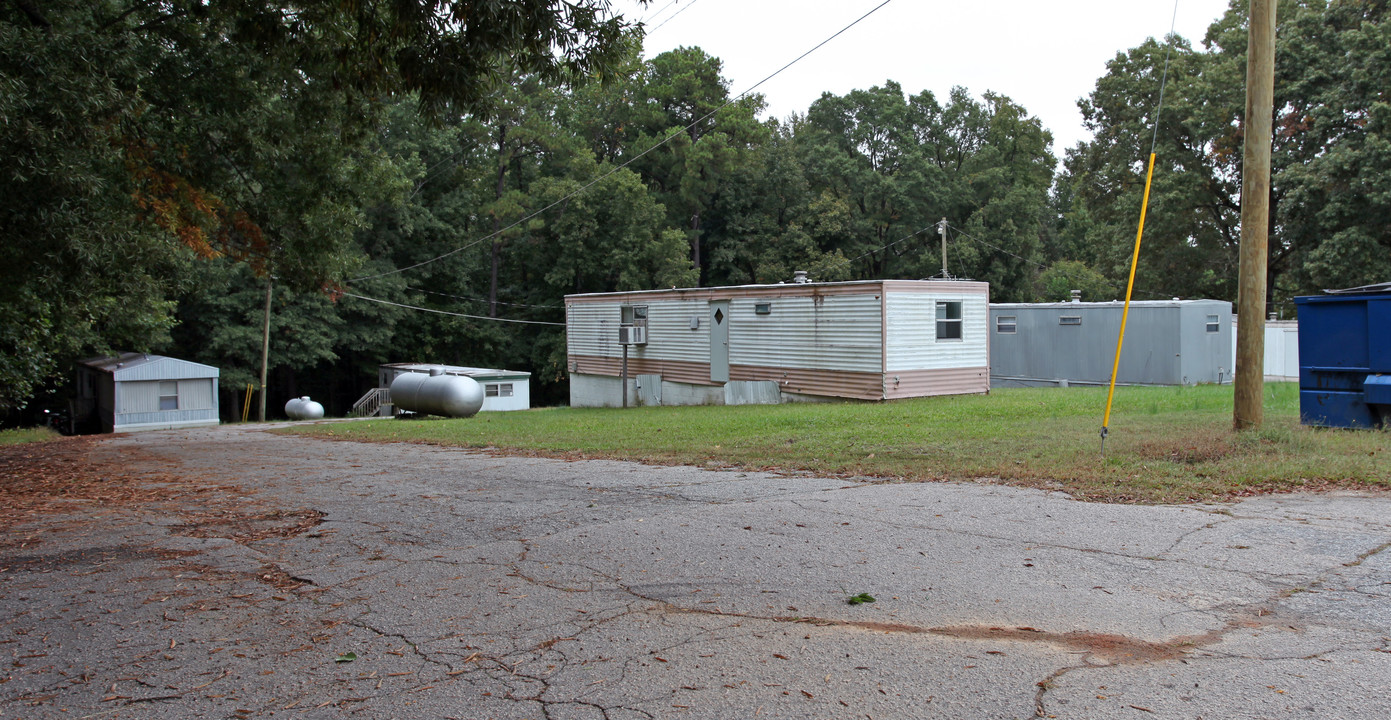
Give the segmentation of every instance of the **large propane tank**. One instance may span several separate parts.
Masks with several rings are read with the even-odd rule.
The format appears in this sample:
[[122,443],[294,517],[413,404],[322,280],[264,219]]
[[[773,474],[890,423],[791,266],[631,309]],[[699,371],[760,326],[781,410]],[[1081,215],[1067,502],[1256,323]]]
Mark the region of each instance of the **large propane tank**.
[[284,409],[287,416],[293,420],[299,420],[320,419],[324,417],[324,407],[319,403],[311,400],[309,396],[302,396],[298,398],[294,398],[287,402]]
[[432,368],[429,374],[408,372],[397,376],[390,385],[392,403],[399,409],[419,413],[461,418],[471,417],[481,409],[484,399],[484,391],[480,384],[470,377],[447,375],[440,368]]

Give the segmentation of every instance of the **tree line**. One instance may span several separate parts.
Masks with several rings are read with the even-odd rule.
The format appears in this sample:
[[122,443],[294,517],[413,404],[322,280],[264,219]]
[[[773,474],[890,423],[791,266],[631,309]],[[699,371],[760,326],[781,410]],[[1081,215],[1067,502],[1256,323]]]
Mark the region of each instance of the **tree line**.
[[[942,272],[937,221],[946,218],[949,273],[990,282],[996,301],[1062,300],[1075,287],[1094,300],[1123,294],[1151,138],[1158,155],[1136,297],[1235,297],[1246,13],[1240,1],[1210,28],[1201,49],[1176,36],[1118,53],[1081,106],[1091,138],[1055,157],[1051,133],[1020,104],[993,92],[907,93],[893,81],[839,95],[826,93],[803,113],[768,119],[760,95],[733,96],[718,59],[691,47],[643,59],[640,30],[602,13],[602,3],[415,0],[344,11],[337,3],[149,4],[136,0],[0,6],[0,180],[5,196],[0,225],[12,261],[1,269],[0,402],[13,409],[60,389],[74,357],[115,349],[152,350],[221,367],[226,411],[257,374],[266,286],[272,291],[271,403],[308,393],[339,414],[373,381],[381,362],[421,361],[530,370],[538,405],[565,399],[564,294],[584,292],[779,282],[804,269],[816,280],[931,277]],[[1277,53],[1275,158],[1271,191],[1271,309],[1280,313],[1294,295],[1391,279],[1391,104],[1391,32],[1386,1],[1282,2]],[[1166,52],[1170,64],[1163,110],[1154,116]],[[458,25],[435,19],[484,18]]]

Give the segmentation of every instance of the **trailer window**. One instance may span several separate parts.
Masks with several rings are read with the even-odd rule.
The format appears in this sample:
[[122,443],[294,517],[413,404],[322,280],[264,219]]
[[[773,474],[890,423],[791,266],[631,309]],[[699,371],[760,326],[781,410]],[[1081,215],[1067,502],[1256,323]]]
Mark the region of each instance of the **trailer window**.
[[485,385],[485,397],[512,397],[514,394],[514,387],[512,383],[504,383],[500,384],[489,384]]
[[1218,333],[1220,330],[1220,320],[1218,315],[1206,315],[1206,332],[1211,333]]
[[937,301],[936,306],[936,337],[937,341],[950,340],[962,340],[962,303],[958,301]]
[[1003,316],[997,316],[997,333],[1006,334],[1015,334],[1017,331],[1017,316]]
[[1082,316],[1060,316],[1059,321],[1059,325],[1067,325],[1078,326],[1082,325]]
[[159,381],[159,410],[163,411],[179,409],[178,398],[178,385],[177,381]]

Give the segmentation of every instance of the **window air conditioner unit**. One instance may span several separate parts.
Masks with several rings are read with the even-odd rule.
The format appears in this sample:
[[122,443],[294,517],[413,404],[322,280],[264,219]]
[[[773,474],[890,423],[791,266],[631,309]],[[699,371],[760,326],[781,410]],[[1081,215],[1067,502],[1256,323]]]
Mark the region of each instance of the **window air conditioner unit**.
[[619,327],[619,345],[645,345],[647,342],[647,327],[624,325]]

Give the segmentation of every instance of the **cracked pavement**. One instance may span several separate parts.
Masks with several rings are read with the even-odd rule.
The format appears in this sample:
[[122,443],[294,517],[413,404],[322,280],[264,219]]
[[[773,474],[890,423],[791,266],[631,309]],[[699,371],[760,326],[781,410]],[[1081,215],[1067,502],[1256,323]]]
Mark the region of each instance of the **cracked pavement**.
[[[517,458],[411,444],[362,444],[276,435],[253,425],[113,436],[90,445],[94,461],[157,484],[172,476],[209,486],[207,493],[136,508],[75,502],[60,514],[39,514],[6,532],[0,552],[0,718],[182,718],[319,717],[619,720],[638,718],[1385,718],[1391,676],[1391,496],[1344,493],[1255,497],[1230,505],[1146,506],[1081,503],[1064,495],[988,484],[897,484],[613,462]],[[877,601],[853,606],[846,599],[861,592]]]

